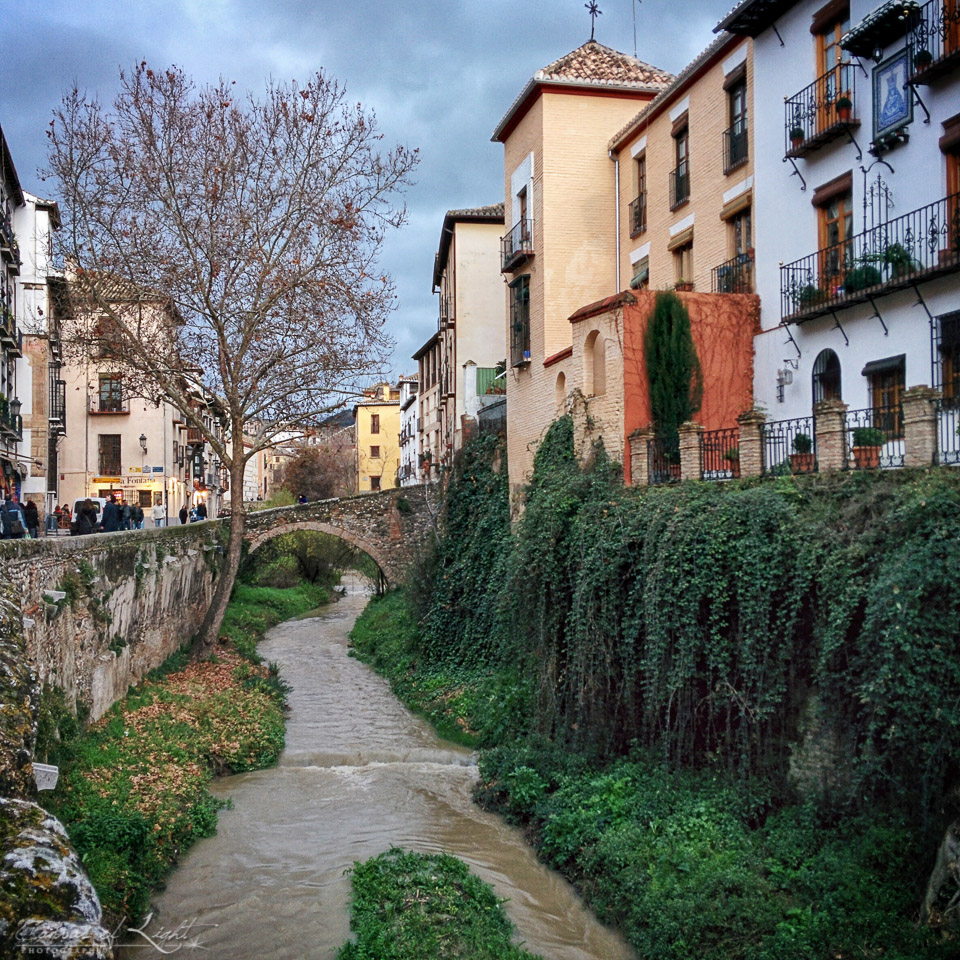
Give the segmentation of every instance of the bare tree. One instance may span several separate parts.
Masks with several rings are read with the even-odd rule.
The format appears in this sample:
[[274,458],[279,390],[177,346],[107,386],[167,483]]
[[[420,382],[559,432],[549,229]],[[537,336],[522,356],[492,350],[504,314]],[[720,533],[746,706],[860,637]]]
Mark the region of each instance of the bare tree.
[[[155,72],[142,62],[130,73],[120,72],[120,90],[110,110],[76,89],[65,96],[50,125],[50,172],[57,184],[64,224],[57,237],[70,274],[76,324],[75,347],[97,352],[106,340],[125,365],[125,383],[154,398],[167,397],[202,434],[229,473],[232,490],[242,491],[244,463],[275,440],[313,425],[385,359],[389,343],[382,327],[394,299],[392,281],[376,267],[385,232],[404,223],[406,211],[394,201],[417,163],[417,151],[400,146],[385,151],[374,115],[348,100],[341,85],[319,73],[303,85],[268,83],[263,98],[241,97],[229,81],[199,88],[178,68]],[[215,642],[240,560],[245,510],[234,496],[228,550],[200,641]],[[198,383],[218,403],[226,428],[223,439],[196,416],[195,396]],[[118,307],[117,289],[144,291]],[[256,424],[255,443],[244,448],[244,426]]]
[[311,444],[298,446],[283,468],[282,481],[283,487],[294,496],[304,495],[308,500],[319,500],[346,495],[354,492],[356,485],[356,470],[352,451]]

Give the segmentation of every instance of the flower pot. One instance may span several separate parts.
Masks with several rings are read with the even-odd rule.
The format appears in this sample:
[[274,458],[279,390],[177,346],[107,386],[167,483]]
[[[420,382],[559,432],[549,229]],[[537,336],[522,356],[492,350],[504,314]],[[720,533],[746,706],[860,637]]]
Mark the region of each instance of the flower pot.
[[675,284],[675,291],[680,292],[692,292],[694,288],[693,282],[686,281],[682,281]]
[[797,474],[814,472],[815,456],[813,452],[807,453],[795,453],[790,455],[791,467],[792,472]]
[[851,107],[838,107],[837,109],[838,121],[845,123],[849,123],[851,116]]
[[854,446],[852,450],[855,464],[857,469],[874,469],[879,467],[882,446]]

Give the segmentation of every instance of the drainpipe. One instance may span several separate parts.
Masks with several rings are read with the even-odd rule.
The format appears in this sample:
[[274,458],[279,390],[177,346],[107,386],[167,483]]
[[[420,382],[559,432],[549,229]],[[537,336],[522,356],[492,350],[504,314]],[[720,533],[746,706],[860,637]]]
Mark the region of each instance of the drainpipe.
[[619,294],[621,287],[620,252],[620,246],[621,242],[620,235],[620,200],[619,177],[619,157],[614,157],[612,150],[608,150],[608,155],[614,163],[615,181],[615,223],[616,227],[615,242],[616,285],[615,294]]

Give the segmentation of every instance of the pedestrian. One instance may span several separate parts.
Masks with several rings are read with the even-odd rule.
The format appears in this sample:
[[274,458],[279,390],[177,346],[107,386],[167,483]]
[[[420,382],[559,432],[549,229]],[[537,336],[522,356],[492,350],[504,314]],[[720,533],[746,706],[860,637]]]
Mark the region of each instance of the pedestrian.
[[72,517],[72,513],[69,505],[65,503],[61,509],[61,527],[69,531],[71,527]]
[[27,536],[26,522],[16,494],[14,493],[7,496],[0,512],[0,527],[3,539],[21,539]]
[[301,504],[305,504],[309,501],[307,501],[307,497],[302,493],[301,493],[298,498],[298,503]]
[[144,513],[141,504],[137,504],[132,507],[132,518],[133,528],[139,530],[143,529]]
[[120,509],[120,530],[130,530],[132,522],[132,509],[125,499],[122,499]]
[[37,506],[32,500],[27,500],[23,508],[23,514],[27,531],[30,537],[35,539],[39,537],[39,514]]
[[189,522],[192,523],[197,522],[198,518],[196,507],[195,506],[190,509],[189,514]]
[[159,502],[153,505],[151,512],[151,516],[154,522],[155,528],[161,527],[165,518],[165,509],[163,503]]
[[[103,509],[102,525],[104,532],[114,532],[120,529],[120,514],[119,507],[112,497],[107,499]],[[91,501],[85,501],[84,508],[86,507],[86,503]]]
[[197,504],[196,508],[197,520],[206,520],[208,515],[205,501],[201,501]]
[[[75,531],[77,535],[91,534],[97,532],[98,527],[97,518],[97,510],[91,499],[87,498],[80,506],[77,511],[75,521],[75,527],[71,527],[71,532]],[[116,506],[110,499],[104,507],[104,515],[106,518],[107,510],[107,506],[113,506],[115,515]]]
[[188,512],[185,503],[181,508],[178,515],[179,519],[181,525],[186,525],[188,518]]
[[63,509],[58,503],[55,507],[54,514],[55,526],[54,533],[58,532],[63,526]]

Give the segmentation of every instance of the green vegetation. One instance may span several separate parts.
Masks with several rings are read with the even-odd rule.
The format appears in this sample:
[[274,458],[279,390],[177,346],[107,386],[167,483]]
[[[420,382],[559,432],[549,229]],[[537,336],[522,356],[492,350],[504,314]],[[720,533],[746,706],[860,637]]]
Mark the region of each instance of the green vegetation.
[[357,940],[348,942],[337,954],[338,960],[451,960],[456,957],[474,960],[538,960],[533,954],[511,944],[511,925],[490,886],[471,874],[464,863],[450,856],[418,854],[395,848],[354,867],[352,877],[353,898],[351,924]]
[[255,652],[256,642],[270,626],[328,601],[330,592],[323,585],[305,584],[284,591],[238,583],[223,632],[231,640],[208,661],[192,662],[185,650],[175,654],[84,732],[57,688],[45,688],[41,701],[37,756],[62,768],[57,790],[46,802],[49,810],[62,820],[95,885],[108,919],[135,918],[147,908],[149,897],[185,849],[199,838],[214,833],[219,803],[207,789],[213,774],[258,769],[275,763],[284,744],[284,687],[273,666],[263,666]]
[[483,757],[480,800],[525,823],[543,858],[569,875],[604,916],[618,921],[644,957],[702,956],[710,960],[895,956],[913,958],[956,955],[956,933],[942,914],[955,887],[944,888],[932,928],[912,926],[944,827],[957,814],[960,729],[960,595],[954,585],[960,562],[960,474],[944,469],[625,489],[601,448],[583,471],[573,457],[571,421],[555,422],[537,453],[523,517],[511,531],[499,452],[488,437],[466,451],[447,492],[445,537],[405,591],[372,605],[354,631],[357,652],[390,677],[398,693],[433,719],[483,732],[482,745],[500,747]]

